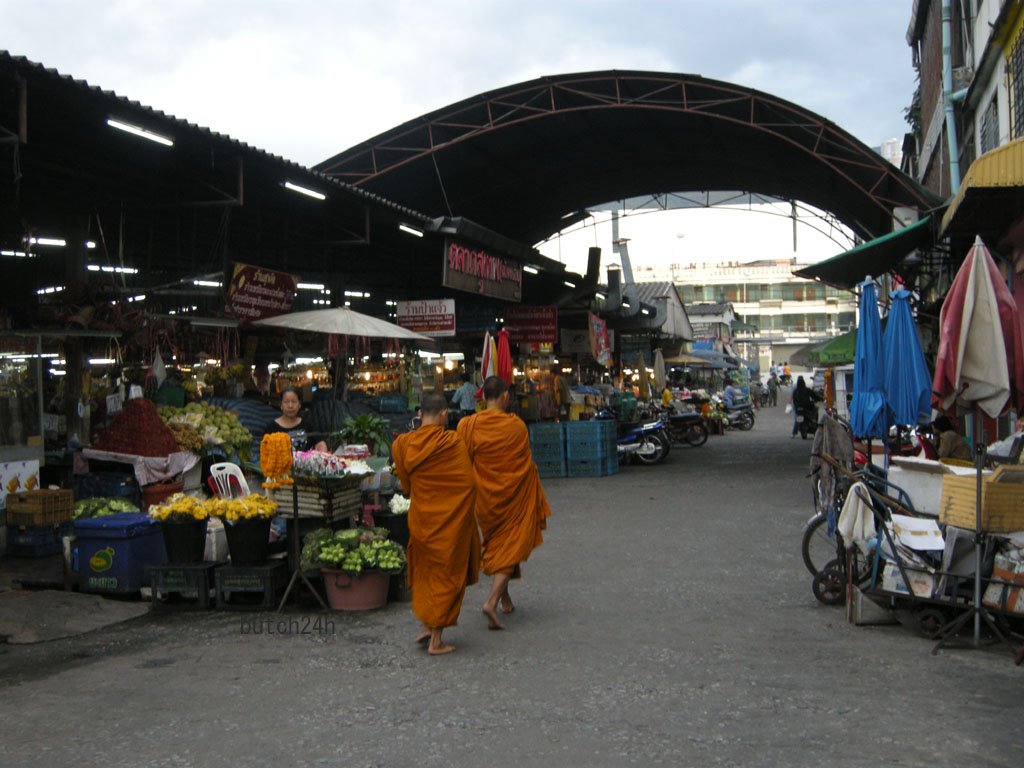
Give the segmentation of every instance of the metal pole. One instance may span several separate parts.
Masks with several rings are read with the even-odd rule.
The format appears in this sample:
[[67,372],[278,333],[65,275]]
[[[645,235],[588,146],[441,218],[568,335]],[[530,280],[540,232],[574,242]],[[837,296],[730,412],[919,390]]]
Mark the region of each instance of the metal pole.
[[982,497],[982,471],[984,459],[985,447],[983,436],[983,423],[976,404],[974,410],[975,453],[976,477],[976,507],[975,544],[976,562],[974,596],[974,647],[978,647],[980,643],[981,599],[982,538],[981,521]]

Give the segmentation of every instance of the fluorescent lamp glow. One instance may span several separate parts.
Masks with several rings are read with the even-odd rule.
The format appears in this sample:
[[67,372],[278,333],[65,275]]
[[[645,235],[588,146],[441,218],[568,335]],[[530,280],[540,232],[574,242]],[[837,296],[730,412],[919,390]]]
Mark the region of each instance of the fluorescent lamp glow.
[[285,188],[298,193],[321,201],[326,199],[326,195],[318,191],[295,184],[289,181],[285,181],[283,185]]
[[126,300],[129,302],[134,302],[143,301],[146,299],[146,295],[139,295],[132,297],[130,297]]
[[297,289],[306,290],[324,290],[325,285],[317,283],[297,283],[296,286]]
[[203,287],[213,287],[218,288],[222,287],[222,283],[218,281],[198,280],[193,280],[193,285]]
[[65,286],[51,286],[49,287],[41,288],[36,291],[36,295],[43,295],[57,293],[63,291],[65,288]]
[[575,211],[564,214],[559,218],[562,220],[566,220],[576,215]]
[[138,268],[103,265],[88,264],[90,265],[86,265],[86,269],[91,272],[98,272],[124,274],[138,274]]
[[87,362],[91,365],[108,365],[113,364],[117,361],[111,358],[90,358]]
[[603,301],[607,298],[605,294],[600,292],[595,292],[595,297]]
[[370,292],[350,291],[345,290],[344,295],[346,296],[358,298],[370,298]]
[[641,309],[641,313],[645,315],[649,315],[650,314],[649,310],[645,309]]
[[399,224],[399,230],[411,235],[418,237],[422,237],[424,236],[423,232],[419,230],[405,224]]
[[351,301],[345,301],[344,304],[344,306],[349,307],[351,306]]
[[397,306],[397,302],[393,300],[386,300],[385,303],[386,306]]
[[25,252],[21,251],[9,250],[0,250],[0,256],[9,257],[13,257],[24,258],[30,256]]
[[87,271],[98,272],[100,271],[100,266],[98,265],[90,264],[86,266]]
[[50,368],[49,373],[54,376],[63,376],[67,373],[65,370],[61,370]]
[[90,250],[95,249],[97,244],[93,241],[90,240],[85,242],[85,247]]
[[137,126],[132,125],[112,118],[108,118],[105,123],[109,126],[162,145],[170,147],[174,144],[173,140],[169,138]]
[[66,240],[58,238],[39,237],[41,238],[29,238],[28,241],[31,244],[47,246],[62,247],[66,247]]
[[534,275],[539,274],[539,270],[532,266],[527,264],[523,266],[523,271]]
[[322,357],[297,357],[294,361],[296,365],[308,365],[315,364],[324,362]]
[[575,288],[576,286],[575,284],[569,281],[563,281],[564,285],[570,288]]

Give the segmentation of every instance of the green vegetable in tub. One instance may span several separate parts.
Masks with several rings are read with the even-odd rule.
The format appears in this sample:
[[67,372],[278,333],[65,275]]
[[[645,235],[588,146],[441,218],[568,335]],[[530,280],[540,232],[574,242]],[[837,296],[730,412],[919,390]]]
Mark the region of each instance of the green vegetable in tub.
[[97,498],[82,499],[74,503],[72,514],[73,519],[89,519],[127,512],[136,513],[140,511],[137,506],[125,499],[118,497],[107,498],[102,496]]

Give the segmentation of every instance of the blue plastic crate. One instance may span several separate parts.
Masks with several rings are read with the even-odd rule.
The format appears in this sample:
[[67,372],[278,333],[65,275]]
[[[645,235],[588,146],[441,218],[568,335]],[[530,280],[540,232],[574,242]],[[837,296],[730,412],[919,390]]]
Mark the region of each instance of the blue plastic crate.
[[94,498],[114,497],[127,499],[141,509],[141,490],[133,474],[114,472],[91,472],[75,475],[74,480],[74,496],[75,500]]
[[560,443],[531,443],[531,452],[533,457],[536,462],[543,461],[564,460],[566,456],[564,444]]
[[615,435],[617,427],[615,421],[610,419],[593,419],[584,421],[571,421],[566,424],[566,440],[591,438],[596,436]]
[[537,422],[529,425],[530,442],[542,442],[546,443],[555,442],[559,442],[564,439],[565,427],[564,423],[558,422]]
[[62,551],[62,538],[72,533],[72,526],[71,521],[57,526],[31,526],[25,527],[9,526],[7,531],[8,553],[14,557],[41,557],[57,554]]
[[603,459],[611,457],[617,457],[617,445],[613,442],[603,441],[599,442],[591,441],[581,441],[577,442],[567,442],[566,447],[566,458],[569,460],[586,460]]
[[571,460],[566,462],[567,474],[568,477],[597,477],[613,475],[617,473],[619,465],[617,456],[613,457],[587,460]]
[[566,477],[566,464],[565,460],[558,460],[536,461],[535,459],[540,478]]

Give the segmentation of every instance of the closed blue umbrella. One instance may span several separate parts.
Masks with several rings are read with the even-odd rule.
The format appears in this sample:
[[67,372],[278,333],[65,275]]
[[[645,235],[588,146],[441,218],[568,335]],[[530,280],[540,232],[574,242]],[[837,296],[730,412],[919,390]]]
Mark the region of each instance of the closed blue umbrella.
[[850,423],[854,435],[860,437],[882,437],[887,433],[884,396],[883,392],[882,345],[881,327],[877,305],[877,292],[873,281],[868,279],[858,285],[862,289],[859,304],[859,320],[854,359],[854,391],[850,406]]
[[929,421],[931,412],[931,379],[911,313],[908,291],[900,289],[892,294],[892,302],[883,338],[883,385],[890,423],[898,425],[915,425]]

